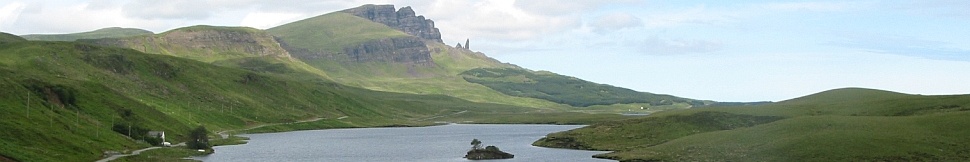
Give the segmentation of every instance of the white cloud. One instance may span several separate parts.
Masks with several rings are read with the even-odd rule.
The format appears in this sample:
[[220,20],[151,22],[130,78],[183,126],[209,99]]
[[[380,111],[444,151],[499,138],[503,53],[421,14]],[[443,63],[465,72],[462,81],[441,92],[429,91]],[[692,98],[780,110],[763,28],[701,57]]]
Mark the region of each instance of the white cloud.
[[570,15],[597,9],[605,5],[620,3],[633,3],[642,1],[640,0],[572,0],[568,1],[554,0],[517,0],[514,4],[515,6],[528,12],[549,15]]
[[740,13],[736,12],[722,12],[709,10],[705,6],[701,5],[683,10],[650,15],[646,19],[646,26],[654,28],[665,28],[676,27],[687,24],[699,24],[716,25],[725,24],[736,21],[737,18],[740,17]]
[[608,15],[602,16],[598,18],[594,21],[588,24],[588,25],[592,27],[594,32],[600,33],[604,33],[623,29],[641,27],[644,25],[641,19],[637,17],[627,13],[614,13]]
[[651,55],[670,55],[677,54],[700,53],[705,53],[717,51],[723,49],[723,43],[714,41],[681,39],[662,39],[657,36],[654,36],[632,45],[637,47],[646,54]]
[[6,29],[7,26],[16,22],[20,16],[20,14],[24,9],[26,6],[26,4],[18,2],[14,2],[7,4],[3,5],[3,7],[0,7],[0,29]]
[[305,16],[304,14],[292,13],[275,13],[257,12],[247,14],[241,21],[239,25],[251,27],[259,29],[266,29],[281,25],[290,22],[298,20],[300,18]]
[[[508,40],[523,40],[534,39],[542,35],[574,29],[579,27],[581,21],[579,16],[554,16],[535,14],[524,10],[515,6],[513,1],[482,1],[471,3],[460,1],[438,1],[433,4],[425,15],[435,21],[438,28],[441,29],[445,40],[463,40],[470,37],[474,38]],[[422,14],[419,10],[418,14]]]
[[789,3],[775,3],[765,4],[761,6],[767,9],[779,11],[810,11],[814,12],[833,11],[842,11],[853,8],[858,7],[856,3],[844,2],[793,2]]

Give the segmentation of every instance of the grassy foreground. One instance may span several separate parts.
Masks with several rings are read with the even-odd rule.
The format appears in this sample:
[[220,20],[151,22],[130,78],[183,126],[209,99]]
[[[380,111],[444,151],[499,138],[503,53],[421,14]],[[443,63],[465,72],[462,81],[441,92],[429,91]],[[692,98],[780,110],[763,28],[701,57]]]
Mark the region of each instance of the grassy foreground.
[[661,112],[645,118],[595,124],[584,128],[552,134],[534,143],[539,146],[595,150],[610,150],[615,152],[595,156],[623,161],[965,161],[970,159],[970,130],[966,129],[970,124],[970,95],[940,96],[921,96],[866,89],[849,88],[833,90],[777,103],[755,106],[701,108]]

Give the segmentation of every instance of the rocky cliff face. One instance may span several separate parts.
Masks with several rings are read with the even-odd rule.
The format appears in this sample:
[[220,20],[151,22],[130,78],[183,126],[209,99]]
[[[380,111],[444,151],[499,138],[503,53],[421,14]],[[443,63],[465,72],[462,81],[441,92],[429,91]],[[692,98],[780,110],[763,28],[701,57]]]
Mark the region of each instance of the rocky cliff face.
[[154,53],[176,55],[178,56],[191,54],[200,56],[189,56],[192,57],[219,57],[223,58],[240,57],[265,56],[284,58],[289,58],[290,54],[269,34],[259,30],[250,28],[232,27],[195,26],[177,29],[157,35],[137,37],[78,40],[80,41],[99,45],[130,48],[148,53]]
[[344,49],[351,62],[385,62],[402,63],[420,65],[433,65],[432,59],[429,50],[422,39],[415,37],[401,37],[399,38],[390,38],[371,41],[352,47],[348,47]]
[[365,5],[360,7],[345,10],[341,12],[349,13],[359,17],[365,18],[375,22],[381,23],[414,36],[425,39],[442,42],[440,33],[438,29],[434,27],[434,22],[422,16],[417,16],[411,7],[404,7],[396,11],[393,5]]

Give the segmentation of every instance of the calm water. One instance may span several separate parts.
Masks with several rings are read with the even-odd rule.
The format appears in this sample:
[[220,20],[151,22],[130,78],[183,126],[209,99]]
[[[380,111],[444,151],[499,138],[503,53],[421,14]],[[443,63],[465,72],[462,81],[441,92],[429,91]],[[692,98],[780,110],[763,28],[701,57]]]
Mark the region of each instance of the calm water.
[[373,128],[321,130],[243,135],[251,138],[248,144],[215,147],[216,154],[194,158],[198,160],[218,162],[223,161],[325,161],[329,162],[360,161],[406,161],[423,162],[446,161],[471,161],[461,158],[470,147],[471,140],[476,138],[482,141],[484,146],[493,145],[516,156],[512,159],[494,161],[610,161],[591,158],[592,155],[607,152],[543,148],[531,146],[531,143],[550,133],[578,128],[582,126],[544,125],[489,125],[467,124],[453,124],[440,126],[403,128]]

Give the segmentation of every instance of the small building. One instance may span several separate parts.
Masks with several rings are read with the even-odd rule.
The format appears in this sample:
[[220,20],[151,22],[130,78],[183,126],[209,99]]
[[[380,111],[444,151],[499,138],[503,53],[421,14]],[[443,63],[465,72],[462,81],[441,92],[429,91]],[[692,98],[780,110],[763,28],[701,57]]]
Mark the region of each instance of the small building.
[[166,142],[165,137],[165,132],[163,131],[149,131],[147,134],[148,137],[156,137],[160,138],[162,143]]

